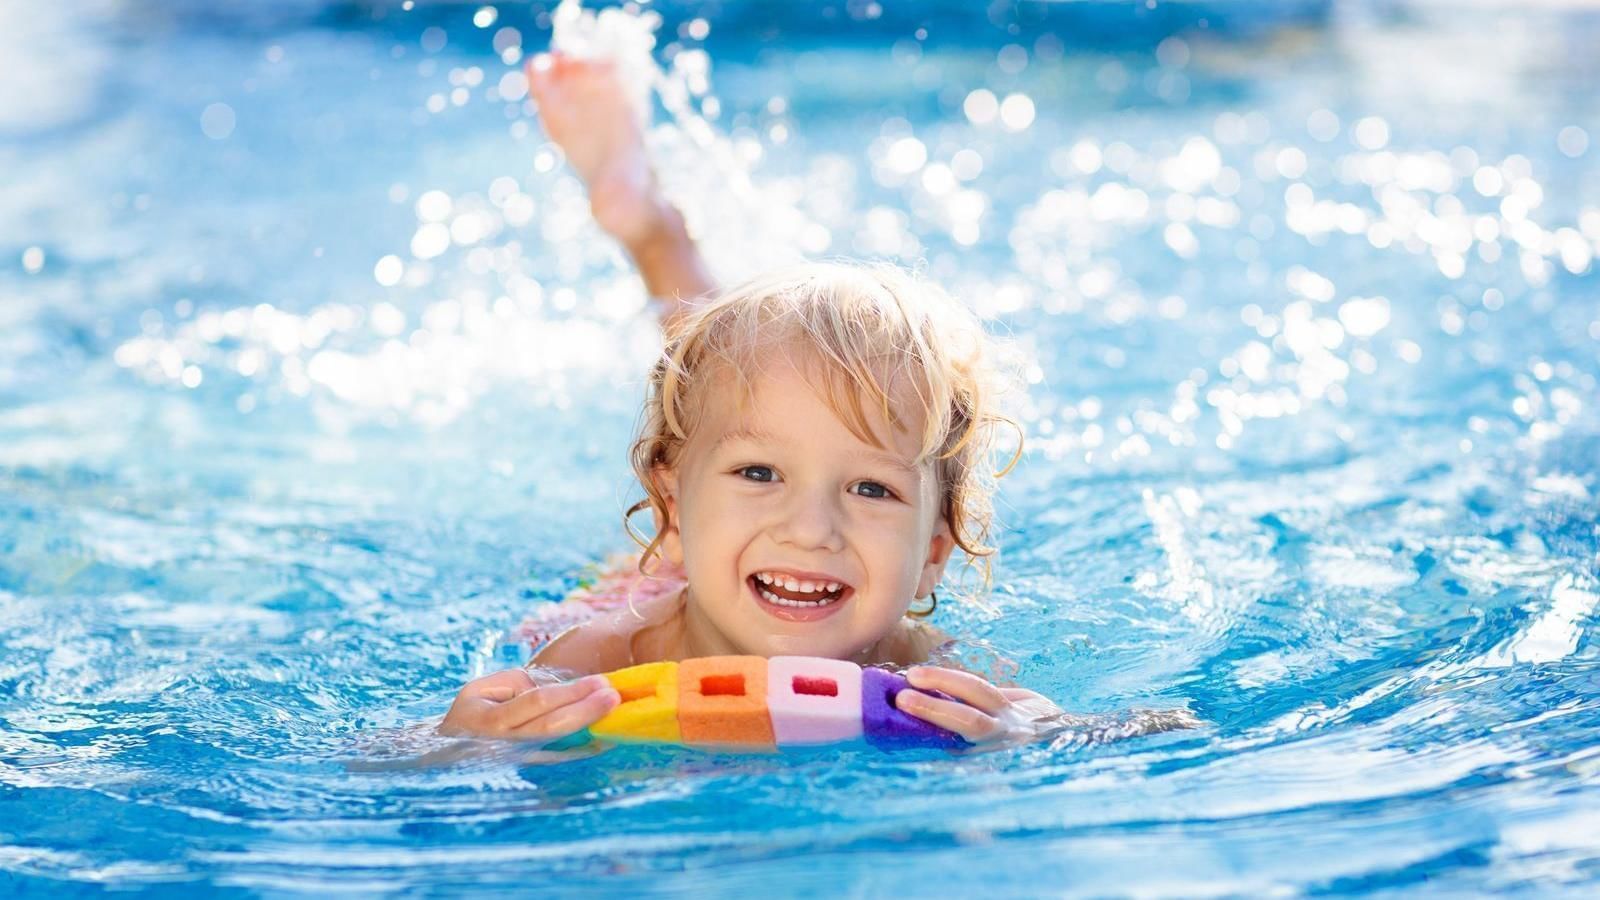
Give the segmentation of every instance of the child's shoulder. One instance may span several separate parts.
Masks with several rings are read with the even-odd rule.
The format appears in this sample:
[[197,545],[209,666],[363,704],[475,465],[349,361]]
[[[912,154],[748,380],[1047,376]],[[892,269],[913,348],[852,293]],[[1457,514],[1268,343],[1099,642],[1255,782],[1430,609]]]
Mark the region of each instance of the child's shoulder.
[[607,671],[632,665],[632,639],[639,631],[670,613],[683,582],[682,572],[665,567],[648,577],[639,573],[637,557],[618,556],[592,568],[569,595],[560,602],[540,604],[517,629],[518,637],[534,651],[532,665],[584,674]]
[[619,627],[611,615],[594,620],[570,626],[541,647],[533,656],[530,665],[577,675],[600,673],[626,667],[631,664],[630,641],[632,632]]
[[[681,608],[681,594],[676,593],[641,600],[624,608],[599,613],[562,631],[538,649],[531,664],[546,668],[565,670],[577,674],[595,674],[628,667],[639,662],[640,640],[646,640],[642,632],[671,622]],[[642,651],[647,659],[651,658],[652,651],[648,647]]]
[[952,641],[951,636],[942,630],[926,623],[908,618],[901,620],[900,626],[880,644],[875,654],[877,662],[897,666],[912,666],[927,663],[935,656],[937,651]]

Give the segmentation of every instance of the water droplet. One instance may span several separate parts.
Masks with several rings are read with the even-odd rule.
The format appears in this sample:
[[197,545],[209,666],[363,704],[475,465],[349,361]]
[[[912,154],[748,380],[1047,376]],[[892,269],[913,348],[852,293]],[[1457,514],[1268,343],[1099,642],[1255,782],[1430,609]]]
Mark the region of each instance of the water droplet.
[[223,140],[230,136],[235,129],[236,121],[236,115],[232,107],[224,103],[217,102],[207,105],[202,112],[200,119],[200,126],[203,133],[209,138],[216,140]]
[[1561,129],[1557,137],[1557,145],[1559,150],[1568,157],[1575,158],[1584,154],[1588,148],[1589,136],[1585,130],[1577,126],[1570,125]]
[[1370,116],[1361,119],[1356,123],[1354,132],[1357,143],[1365,150],[1379,150],[1386,146],[1390,139],[1390,128],[1384,119],[1374,116]]
[[1026,94],[1014,93],[1006,97],[1000,106],[999,113],[1003,125],[1010,131],[1019,132],[1027,129],[1034,121],[1036,112],[1034,103]]
[[404,264],[397,256],[391,254],[381,258],[374,267],[374,278],[380,286],[391,287],[399,283],[404,273]]
[[986,89],[980,88],[968,94],[963,104],[963,111],[969,121],[976,125],[985,125],[993,122],[999,112],[999,103],[994,93]]

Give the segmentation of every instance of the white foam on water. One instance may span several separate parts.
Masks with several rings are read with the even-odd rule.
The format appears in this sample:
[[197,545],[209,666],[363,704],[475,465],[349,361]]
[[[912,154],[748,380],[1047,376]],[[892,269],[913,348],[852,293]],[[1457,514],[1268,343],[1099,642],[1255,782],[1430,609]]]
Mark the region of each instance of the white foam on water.
[[1523,629],[1498,645],[1478,662],[1482,667],[1503,667],[1521,663],[1548,663],[1564,659],[1576,651],[1584,631],[1583,622],[1593,614],[1600,603],[1600,594],[1593,579],[1570,572],[1559,577],[1551,587],[1549,606]]

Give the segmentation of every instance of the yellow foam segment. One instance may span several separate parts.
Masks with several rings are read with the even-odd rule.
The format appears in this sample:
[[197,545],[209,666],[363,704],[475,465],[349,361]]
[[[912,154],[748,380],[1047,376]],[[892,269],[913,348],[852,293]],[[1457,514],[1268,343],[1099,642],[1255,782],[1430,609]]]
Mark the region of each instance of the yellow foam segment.
[[618,740],[681,743],[682,739],[678,718],[679,696],[678,662],[658,662],[643,664],[607,673],[605,677],[622,697],[622,703],[588,729],[593,736]]

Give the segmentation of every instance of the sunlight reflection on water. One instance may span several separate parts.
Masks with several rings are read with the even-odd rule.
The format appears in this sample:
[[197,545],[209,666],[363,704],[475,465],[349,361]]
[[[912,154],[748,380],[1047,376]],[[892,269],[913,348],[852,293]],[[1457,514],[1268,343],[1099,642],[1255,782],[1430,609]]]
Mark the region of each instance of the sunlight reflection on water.
[[[729,890],[807,878],[820,889],[925,888],[1166,895],[1401,889],[1424,882],[1448,893],[1594,882],[1595,613],[1600,573],[1597,254],[1600,250],[1593,25],[1580,13],[1351,4],[1308,22],[1085,47],[1061,18],[1118,4],[1030,5],[1014,31],[942,8],[901,29],[892,7],[846,42],[835,26],[769,40],[731,11],[577,14],[506,6],[366,6],[361,20],[309,3],[279,10],[218,8],[158,32],[116,3],[32,18],[0,40],[31,76],[0,108],[0,548],[0,883],[44,890],[195,882],[225,891],[524,889],[543,878],[620,891],[646,884]],[[1002,495],[1006,531],[993,610],[941,606],[939,624],[1017,662],[1019,679],[1088,714],[1187,705],[1209,723],[1203,731],[1100,746],[1075,739],[965,760],[848,752],[753,760],[639,748],[551,767],[512,747],[418,768],[460,748],[407,727],[438,714],[463,679],[523,659],[508,631],[534,606],[563,595],[590,563],[626,545],[617,521],[632,492],[622,455],[657,338],[639,282],[592,224],[581,188],[540,133],[519,68],[555,21],[560,46],[625,50],[636,84],[654,91],[660,170],[725,280],[801,255],[883,256],[921,267],[971,303],[1022,353],[1028,456]]]

